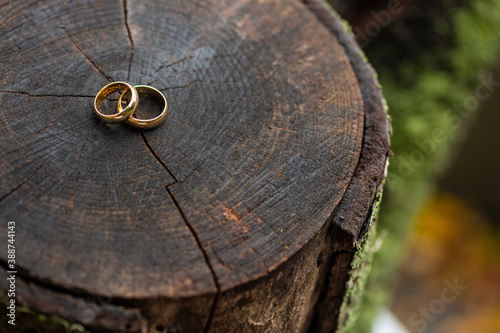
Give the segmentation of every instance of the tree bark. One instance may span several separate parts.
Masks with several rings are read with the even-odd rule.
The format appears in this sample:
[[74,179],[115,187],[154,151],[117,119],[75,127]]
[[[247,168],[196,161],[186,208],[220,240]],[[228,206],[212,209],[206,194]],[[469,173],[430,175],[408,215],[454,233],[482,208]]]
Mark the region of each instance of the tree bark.
[[[344,32],[335,17],[318,2],[279,1],[130,1],[6,2],[1,5],[5,18],[0,26],[0,137],[0,211],[2,232],[7,233],[7,221],[16,221],[16,301],[28,310],[18,310],[17,331],[32,324],[46,332],[81,326],[92,331],[154,332],[304,332],[315,327],[334,331],[358,243],[372,227],[371,211],[385,175],[388,149],[388,124],[381,95],[370,67],[364,62],[351,36]],[[115,80],[155,86],[165,94],[170,109],[165,123],[153,130],[139,131],[125,126],[100,123],[91,109],[94,96],[104,85]],[[7,255],[3,248],[0,259],[4,276],[8,274]],[[0,280],[3,293],[9,288],[6,278]]]

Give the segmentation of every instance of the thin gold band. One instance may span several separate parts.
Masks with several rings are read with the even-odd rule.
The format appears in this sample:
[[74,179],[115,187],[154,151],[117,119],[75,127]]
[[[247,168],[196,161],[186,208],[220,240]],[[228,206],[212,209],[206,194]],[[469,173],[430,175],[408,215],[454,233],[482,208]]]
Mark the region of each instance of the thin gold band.
[[[118,81],[109,84],[102,88],[96,96],[94,102],[94,110],[96,114],[99,118],[105,122],[110,123],[117,123],[122,122],[128,119],[134,112],[138,104],[139,98],[137,90],[131,85],[127,83]],[[131,94],[130,100],[127,106],[123,109],[119,103],[118,113],[110,115],[106,115],[100,112],[102,105],[108,96],[117,91],[121,91],[124,90],[122,96],[130,90]],[[120,99],[121,102],[121,96]]]
[[[134,114],[125,120],[125,123],[133,127],[140,129],[148,129],[156,127],[164,121],[167,115],[168,107],[167,101],[164,95],[158,90],[150,86],[144,85],[137,85],[133,87],[135,88],[139,94],[141,93],[146,94],[160,101],[164,106],[162,111],[159,116],[149,119],[142,119],[136,118]],[[120,113],[124,110],[121,105],[122,99],[126,92],[124,92],[120,97],[118,103],[118,112]]]

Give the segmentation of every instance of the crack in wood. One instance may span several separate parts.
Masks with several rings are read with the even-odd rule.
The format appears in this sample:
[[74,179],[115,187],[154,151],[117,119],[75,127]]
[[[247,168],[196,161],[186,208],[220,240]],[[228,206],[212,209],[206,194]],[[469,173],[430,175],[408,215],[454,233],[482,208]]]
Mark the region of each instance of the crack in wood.
[[110,76],[106,75],[102,69],[89,57],[84,53],[82,49],[78,46],[72,37],[63,25],[61,25],[61,27],[65,32],[68,37],[74,46],[81,54],[85,59],[93,65],[93,67],[97,69],[110,83],[114,81]]
[[38,135],[47,129],[52,126],[57,122],[66,116],[68,114],[63,114],[63,115],[59,117],[55,120],[50,123],[40,130],[35,133],[31,136],[22,140],[21,142],[24,142],[30,140]]
[[65,33],[74,46],[88,62],[92,64],[94,68],[96,68],[110,83],[113,82],[112,78],[104,73],[101,68],[97,66],[95,62],[86,55],[83,51],[77,44],[67,30],[65,26],[60,20],[56,14],[48,7],[54,17],[58,22],[60,27]]
[[[212,158],[209,156],[204,159],[187,175],[178,181],[180,183],[185,181],[197,171],[199,171],[199,170],[204,163],[209,159]],[[173,185],[172,183],[171,185]]]
[[62,94],[31,94],[27,92],[19,91],[0,91],[0,93],[15,94],[25,95],[26,96],[30,98],[35,97],[65,97],[84,98],[95,98],[95,96],[86,95],[82,95]]
[[207,319],[207,323],[203,331],[204,333],[208,333],[210,330],[211,325],[214,317],[215,315],[216,304],[217,304],[220,292],[219,288],[218,286],[218,290],[214,297],[214,299],[211,308],[208,320]]
[[128,21],[128,11],[127,0],[123,0],[123,6],[124,20],[125,26],[127,31],[131,46],[131,53],[130,57],[128,70],[127,81],[130,79],[131,68],[133,60],[135,47],[132,36],[130,28]]
[[49,158],[48,156],[37,169],[26,179],[22,182],[16,186],[3,196],[0,198],[0,202],[1,202],[18,190],[24,185],[30,181],[35,175],[43,166],[47,161]]
[[[190,82],[186,85],[180,86],[166,87],[158,90],[162,91],[165,90],[170,90],[184,88],[189,88],[191,85],[192,80],[191,82]],[[150,82],[148,85],[151,84]]]
[[74,169],[79,171],[78,172],[78,173],[80,172],[79,169],[80,161],[83,154],[83,152],[90,137],[93,132],[102,122],[98,123],[88,132],[88,133],[85,139],[79,154],[78,159],[75,165]]
[[[195,79],[197,80],[190,80],[187,84],[179,86],[165,87],[157,90],[163,91],[164,90],[170,90],[183,88],[187,88],[191,87],[191,84],[197,82],[206,82],[210,84],[221,84],[232,83],[237,84],[242,82],[233,80],[230,79],[221,81],[207,80]],[[146,85],[150,85],[156,81],[157,80],[154,80],[150,82]]]
[[185,85],[178,86],[166,87],[159,89],[161,91],[166,90],[170,90],[183,88],[187,88],[191,87],[191,84],[197,82],[202,82],[205,80],[197,79],[195,80],[191,80]]
[[169,186],[178,182],[178,181],[174,175],[170,170],[167,165],[163,162],[149,143],[143,132],[141,130],[141,136],[144,142],[148,149],[155,158],[163,167],[169,174],[174,180],[174,183],[166,185],[167,186]]
[[193,56],[189,56],[173,62],[169,64],[160,66],[153,74],[154,75],[159,71],[164,68],[168,68],[174,66],[187,60],[189,60],[193,58]]
[[194,228],[188,220],[186,216],[178,202],[170,190],[168,186],[164,186],[171,199],[177,208],[186,225],[189,229],[196,241],[199,248],[202,253],[206,263],[210,271],[215,285],[217,289],[211,308],[208,320],[204,330],[205,333],[209,332],[210,327],[214,316],[216,305],[220,291],[220,286],[217,277],[208,257],[207,253],[203,247],[200,239]]
[[141,130],[141,136],[146,146],[151,153],[156,159],[164,168],[174,180],[175,182],[164,186],[169,196],[179,212],[185,224],[190,231],[196,242],[198,247],[200,250],[209,269],[216,287],[217,291],[214,297],[209,316],[207,323],[204,329],[204,333],[208,332],[215,312],[216,305],[220,291],[220,286],[214,269],[210,262],[208,255],[202,244],[200,239],[194,228],[187,218],[184,212],[179,203],[169,188],[172,185],[179,182],[177,179],[165,163],[163,162],[149,143],[143,132]]

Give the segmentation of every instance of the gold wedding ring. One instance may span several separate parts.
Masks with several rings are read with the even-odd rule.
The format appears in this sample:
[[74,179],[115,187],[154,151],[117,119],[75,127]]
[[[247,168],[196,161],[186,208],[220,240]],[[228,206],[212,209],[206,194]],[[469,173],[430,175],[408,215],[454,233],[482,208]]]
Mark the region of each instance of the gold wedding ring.
[[[109,123],[117,123],[124,122],[133,127],[140,129],[148,129],[156,127],[163,122],[167,115],[168,105],[165,96],[158,90],[150,86],[142,85],[133,86],[124,82],[117,81],[107,85],[99,91],[94,100],[94,110],[97,116],[103,121]],[[135,112],[139,102],[139,95],[140,93],[148,95],[159,101],[163,108],[162,112],[156,117],[149,119],[140,119],[135,116]],[[101,108],[105,100],[116,91],[123,91],[118,101],[117,113],[110,115],[102,114]],[[125,95],[128,102],[125,108],[122,107],[122,102]]]
[[[142,119],[135,117],[135,113],[125,120],[125,123],[133,127],[140,129],[148,129],[153,128],[157,126],[163,122],[167,115],[168,106],[167,101],[164,95],[158,90],[150,86],[144,85],[137,85],[133,87],[135,88],[139,94],[145,94],[150,96],[154,98],[162,104],[163,108],[161,113],[156,117],[149,119]],[[126,90],[120,97],[118,103],[118,114],[124,111],[121,104],[123,96],[128,92]]]
[[[137,90],[131,85],[127,83],[118,81],[117,82],[113,82],[107,85],[99,91],[95,98],[94,103],[94,110],[96,114],[99,118],[105,122],[110,123],[117,123],[122,122],[128,119],[134,112],[139,102],[139,98]],[[127,105],[124,109],[119,106],[118,113],[110,115],[106,115],[101,113],[101,109],[102,105],[108,96],[117,91],[124,91],[122,95],[129,91],[131,92],[131,96],[129,101]],[[120,99],[121,102],[121,96]]]

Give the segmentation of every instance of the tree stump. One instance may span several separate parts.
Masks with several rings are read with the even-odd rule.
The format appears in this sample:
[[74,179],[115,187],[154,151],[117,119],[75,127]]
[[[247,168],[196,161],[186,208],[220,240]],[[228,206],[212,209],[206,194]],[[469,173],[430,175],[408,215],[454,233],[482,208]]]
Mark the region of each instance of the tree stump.
[[[388,122],[376,79],[350,36],[335,17],[318,1],[135,1],[5,1],[1,6],[4,19],[0,24],[0,177],[0,210],[2,235],[7,235],[7,221],[16,221],[16,327],[2,319],[2,327],[13,331],[55,331],[85,329],[92,331],[152,332],[278,332],[333,331],[339,325],[340,309],[359,242],[372,227],[373,207],[385,176],[388,148]],[[117,80],[151,85],[163,91],[170,105],[166,123],[153,130],[140,131],[121,125],[102,124],[92,112],[93,97],[105,84]],[[2,241],[1,272],[8,276],[7,243]],[[9,286],[7,279],[1,278],[4,303]]]

